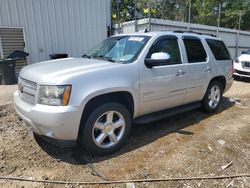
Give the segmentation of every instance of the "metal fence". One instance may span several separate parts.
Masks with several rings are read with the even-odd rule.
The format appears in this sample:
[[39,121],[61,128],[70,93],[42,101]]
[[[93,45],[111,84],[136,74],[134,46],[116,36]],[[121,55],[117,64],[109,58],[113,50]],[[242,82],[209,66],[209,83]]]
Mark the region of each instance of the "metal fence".
[[[189,24],[185,22],[174,21],[158,19],[151,18],[151,19],[147,18],[145,19],[141,19],[137,21],[137,30],[140,32],[144,32],[146,28],[147,29],[151,31],[174,31],[179,30],[184,31],[189,29],[189,31],[197,32],[207,34],[212,34],[217,36],[223,40],[229,49],[232,58],[239,56],[243,50],[245,50],[250,47],[250,32],[242,31],[237,30],[233,29],[224,28],[220,27],[220,28],[212,26],[197,24]],[[135,21],[130,21],[121,24],[121,32],[124,33],[131,33],[135,32]],[[115,33],[119,32],[118,31],[117,25],[116,28]]]

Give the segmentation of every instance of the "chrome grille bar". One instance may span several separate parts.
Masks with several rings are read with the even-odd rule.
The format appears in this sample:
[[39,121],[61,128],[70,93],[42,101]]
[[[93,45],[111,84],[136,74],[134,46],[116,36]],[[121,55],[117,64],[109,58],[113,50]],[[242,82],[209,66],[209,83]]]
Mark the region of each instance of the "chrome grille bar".
[[19,95],[21,99],[31,104],[34,104],[35,102],[37,87],[37,83],[31,81],[20,77],[18,79],[18,85]]

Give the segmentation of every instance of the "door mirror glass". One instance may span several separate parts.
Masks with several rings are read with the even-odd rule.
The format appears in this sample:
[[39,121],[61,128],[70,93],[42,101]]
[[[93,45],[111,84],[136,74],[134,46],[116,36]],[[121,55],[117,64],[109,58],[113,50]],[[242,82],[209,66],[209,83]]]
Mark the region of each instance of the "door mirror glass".
[[171,58],[171,55],[165,52],[156,52],[158,53],[153,53],[151,56],[151,58],[146,58],[145,60],[145,64],[147,68],[151,68],[155,66],[160,66],[167,65],[169,62]]
[[164,52],[156,52],[158,53],[154,53],[152,54],[150,59],[153,60],[162,60],[169,61],[171,57],[172,56],[168,53]]

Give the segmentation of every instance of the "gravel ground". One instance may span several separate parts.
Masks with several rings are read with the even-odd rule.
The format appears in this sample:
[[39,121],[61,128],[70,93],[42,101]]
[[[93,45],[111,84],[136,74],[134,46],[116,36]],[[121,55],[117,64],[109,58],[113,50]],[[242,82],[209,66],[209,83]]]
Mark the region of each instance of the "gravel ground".
[[11,104],[12,102],[14,90],[15,92],[17,89],[17,85],[0,85],[0,105]]
[[[23,177],[31,179],[77,181],[94,181],[130,179],[138,179],[180,177],[215,176],[241,174],[250,174],[250,81],[244,80],[239,81],[235,81],[232,88],[225,94],[221,105],[217,113],[211,114],[205,114],[198,110],[192,111],[150,124],[142,125],[134,125],[131,136],[126,145],[122,150],[112,155],[104,157],[93,156],[79,147],[73,148],[60,148],[52,145],[38,138],[34,138],[31,130],[17,117],[12,104],[4,105],[0,106],[0,176],[12,176]],[[250,178],[245,177],[244,178],[186,181],[156,182],[135,183],[139,187],[250,187]],[[84,187],[76,185],[56,185],[50,184],[0,180],[0,187]],[[105,187],[125,187],[125,184],[112,184]],[[93,187],[104,187],[104,185],[97,185]]]

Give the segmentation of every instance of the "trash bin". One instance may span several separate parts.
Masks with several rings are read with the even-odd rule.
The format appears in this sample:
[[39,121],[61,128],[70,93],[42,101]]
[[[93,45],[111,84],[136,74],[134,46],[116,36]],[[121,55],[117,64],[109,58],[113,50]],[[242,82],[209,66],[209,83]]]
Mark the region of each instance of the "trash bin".
[[5,59],[0,60],[0,64],[1,80],[1,84],[4,85],[8,85],[15,84],[16,82],[15,68],[16,60],[22,59],[27,57],[29,54],[25,52],[17,50],[13,52]]
[[68,54],[64,53],[60,54],[51,54],[50,57],[52,59],[56,59],[67,58],[68,56]]
[[15,71],[15,60],[3,60],[0,62],[1,78],[1,84],[4,85],[10,85],[15,83],[16,82]]

